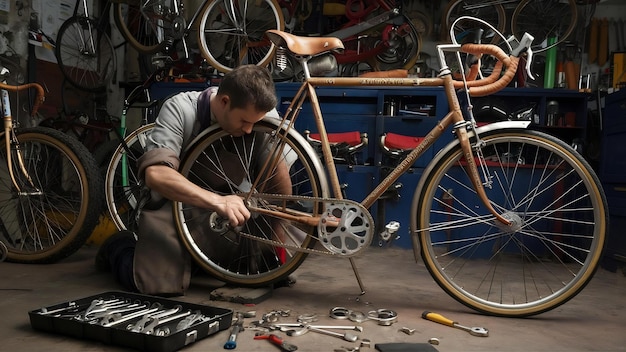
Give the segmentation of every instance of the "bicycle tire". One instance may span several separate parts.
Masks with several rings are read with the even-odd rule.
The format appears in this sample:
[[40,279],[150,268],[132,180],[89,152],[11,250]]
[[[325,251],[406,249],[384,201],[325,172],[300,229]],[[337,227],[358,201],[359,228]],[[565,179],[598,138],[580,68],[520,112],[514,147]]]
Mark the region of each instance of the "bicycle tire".
[[116,72],[117,67],[115,50],[108,35],[100,29],[96,20],[82,16],[73,16],[62,24],[57,35],[55,50],[55,55],[60,69],[64,77],[72,84],[81,89],[93,92],[104,90],[109,82],[111,82]]
[[[284,20],[281,8],[275,0],[265,0],[250,2],[243,0],[237,0],[233,11],[227,10],[230,0],[216,0],[209,3],[202,13],[199,24],[198,39],[201,55],[208,61],[209,65],[221,72],[228,72],[237,67],[244,64],[252,64],[260,66],[267,66],[274,55],[275,45],[269,41],[265,35],[266,31],[272,29],[284,30]],[[237,18],[242,23],[234,23],[233,16]],[[227,13],[237,12],[229,17]],[[247,6],[242,6],[245,2]]]
[[105,174],[105,195],[107,207],[111,219],[119,231],[127,230],[132,231],[137,231],[136,216],[136,210],[138,210],[139,195],[143,184],[137,174],[137,161],[144,152],[145,144],[145,138],[147,138],[154,127],[154,123],[150,123],[139,127],[126,137],[123,143],[119,143],[117,147],[113,152]]
[[166,33],[172,25],[172,20],[171,1],[153,0],[140,1],[138,0],[121,0],[114,4],[114,19],[119,31],[129,44],[140,54],[147,55],[156,53],[163,50],[168,43],[166,40]]
[[14,173],[22,188],[22,192],[17,192],[8,174],[6,150],[0,151],[0,196],[0,240],[8,246],[7,261],[21,263],[53,263],[65,258],[76,252],[86,241],[98,223],[102,202],[102,180],[97,166],[90,153],[82,144],[63,133],[49,128],[35,127],[21,130],[16,135],[24,158],[24,166],[38,190],[28,187],[29,182],[17,168]]
[[[506,29],[506,13],[505,9],[501,4],[493,2],[487,2],[480,0],[455,0],[448,3],[442,14],[442,17],[441,40],[451,40],[449,33],[450,28],[456,19],[462,16],[472,16],[483,20],[490,24],[502,34]],[[492,33],[491,29],[486,26],[479,26],[484,30],[482,43],[498,44],[501,39],[498,35],[491,37]],[[460,33],[476,28],[477,22],[473,21],[463,22],[465,21],[458,21],[453,32]],[[469,27],[463,25],[469,23]],[[456,39],[460,41],[461,37]]]
[[[576,0],[569,0],[565,3],[558,1],[523,0],[519,4],[512,15],[511,30],[515,37],[519,39],[526,31],[535,37],[532,48],[533,52],[537,53],[542,52],[563,43],[573,32],[576,27],[578,18]],[[555,43],[551,45],[547,45],[547,38],[555,34],[557,38]],[[557,33],[552,33],[555,28]]]
[[[251,186],[259,182],[254,192],[269,194],[281,192],[269,185],[276,174],[274,169],[260,175],[259,165],[269,158],[264,151],[273,146],[285,146],[284,152],[280,154],[280,162],[289,159],[286,163],[291,166],[289,172],[291,179],[293,195],[320,197],[328,194],[323,168],[311,146],[296,132],[277,131],[277,126],[265,120],[254,125],[252,134],[234,138],[217,126],[213,127],[200,139],[190,147],[180,169],[181,173],[200,186],[220,194],[228,194],[251,191]],[[206,224],[212,212],[206,209],[193,208],[179,202],[174,202],[174,213],[176,225],[183,242],[198,265],[217,279],[234,285],[251,287],[266,286],[285,278],[301,264],[308,254],[300,251],[287,250],[241,236],[238,231],[228,230],[220,235],[211,230]],[[289,243],[302,248],[312,248],[315,244],[315,227],[284,220],[273,219],[266,215],[252,212],[252,216],[240,231],[253,235]],[[297,212],[317,215],[322,210],[312,202],[298,201],[284,205]],[[269,202],[253,197],[249,201],[262,209],[270,206]],[[282,234],[276,234],[277,228]]]
[[522,317],[542,313],[560,306],[578,294],[591,279],[600,261],[608,224],[607,202],[598,179],[588,163],[568,145],[554,137],[540,132],[527,130],[499,131],[495,130],[481,135],[481,140],[487,144],[482,148],[493,182],[493,187],[485,189],[493,207],[513,222],[513,230],[498,223],[478,198],[466,173],[463,152],[458,144],[440,153],[426,169],[414,195],[412,212],[415,216],[411,223],[414,243],[419,239],[422,257],[429,272],[442,289],[459,302],[482,313],[499,316]]

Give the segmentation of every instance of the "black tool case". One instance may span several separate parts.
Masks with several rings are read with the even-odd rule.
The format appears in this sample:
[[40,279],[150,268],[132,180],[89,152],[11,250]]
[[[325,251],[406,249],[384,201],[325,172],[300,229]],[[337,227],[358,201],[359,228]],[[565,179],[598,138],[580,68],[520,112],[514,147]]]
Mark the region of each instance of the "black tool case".
[[[34,310],[29,312],[31,326],[37,330],[97,341],[108,344],[121,346],[143,351],[166,352],[178,350],[201,339],[230,327],[232,322],[233,310],[189,303],[159,297],[123,292],[106,292],[100,294],[54,305]],[[189,311],[202,314],[206,319],[193,324],[186,328],[177,330],[177,325],[183,318],[159,325],[159,331],[169,330],[169,334],[155,333],[149,334],[129,330],[129,325],[133,324],[143,317],[140,316],[116,325],[106,327],[99,323],[90,322],[76,319],[75,316],[86,309],[95,300],[108,300],[118,299],[130,302],[140,302],[149,306],[160,305],[164,309],[171,309],[181,305],[181,312]],[[49,312],[60,310],[67,307],[68,310],[53,314]]]

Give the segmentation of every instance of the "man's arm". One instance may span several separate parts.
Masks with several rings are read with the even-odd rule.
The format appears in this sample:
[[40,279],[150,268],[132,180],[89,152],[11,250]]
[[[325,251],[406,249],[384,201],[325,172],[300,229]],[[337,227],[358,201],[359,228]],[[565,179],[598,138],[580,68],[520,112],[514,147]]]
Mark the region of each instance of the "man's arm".
[[210,209],[215,211],[222,217],[229,220],[230,225],[234,227],[243,225],[250,216],[250,212],[244,204],[241,197],[234,195],[222,196],[204,189],[187,180],[182,174],[168,166],[164,165],[152,165],[145,168],[145,182],[148,187],[168,199],[185,203],[196,207]]

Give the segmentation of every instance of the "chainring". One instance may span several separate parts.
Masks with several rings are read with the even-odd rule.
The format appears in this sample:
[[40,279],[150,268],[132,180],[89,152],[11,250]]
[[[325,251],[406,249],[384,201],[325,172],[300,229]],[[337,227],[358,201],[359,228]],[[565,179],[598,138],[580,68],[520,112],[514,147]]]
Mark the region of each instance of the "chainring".
[[351,256],[356,254],[371,244],[373,238],[374,228],[373,220],[369,212],[358,203],[344,200],[330,200],[325,202],[325,211],[321,216],[318,228],[318,234],[321,244],[330,252],[347,256]]

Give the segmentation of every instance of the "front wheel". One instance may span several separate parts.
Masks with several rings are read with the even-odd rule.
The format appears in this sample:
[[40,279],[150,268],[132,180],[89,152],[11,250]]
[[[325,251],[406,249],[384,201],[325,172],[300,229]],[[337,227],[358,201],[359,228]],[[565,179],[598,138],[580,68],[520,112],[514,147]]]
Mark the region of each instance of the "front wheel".
[[601,257],[608,220],[606,200],[598,179],[586,161],[570,147],[554,137],[536,131],[523,130],[519,131],[494,131],[480,135],[485,144],[482,150],[491,179],[490,187],[484,188],[494,208],[512,223],[510,227],[499,223],[478,198],[465,169],[467,165],[461,149],[458,145],[439,154],[426,170],[415,194],[412,211],[414,215],[411,226],[415,245],[418,237],[422,257],[433,278],[445,291],[462,304],[486,314],[515,317],[534,315],[553,309],[566,302],[580,292],[591,279]]
[[218,0],[210,2],[203,12],[200,20],[198,41],[202,55],[212,67],[222,72],[228,72],[241,65],[250,64],[261,66],[268,65],[273,56],[275,46],[265,36],[266,31],[271,29],[284,30],[284,22],[282,10],[275,0],[244,1],[246,0],[231,1]]
[[154,123],[141,126],[125,138],[123,142],[119,143],[113,152],[108,165],[105,178],[105,192],[106,202],[110,217],[119,231],[127,230],[132,231],[137,231],[137,226],[136,219],[139,203],[141,189],[143,188],[143,183],[139,177],[137,167],[139,158],[144,154],[146,142],[150,135],[154,127]]
[[100,27],[96,20],[82,16],[74,16],[65,21],[60,28],[56,40],[55,55],[63,76],[76,87],[89,91],[103,91],[107,84],[111,82],[116,72],[116,57],[113,45],[109,37]]
[[[181,167],[181,173],[200,187],[222,195],[235,194],[252,194],[247,203],[252,206],[251,217],[242,228],[233,229],[221,226],[221,219],[209,210],[196,208],[178,202],[174,203],[176,224],[183,241],[198,265],[218,279],[239,286],[265,286],[285,278],[303,262],[308,253],[301,251],[311,249],[315,243],[315,226],[299,223],[288,218],[278,218],[264,211],[277,211],[293,216],[313,217],[321,213],[320,205],[306,197],[322,197],[328,193],[324,180],[324,171],[316,154],[301,136],[293,132],[277,131],[276,126],[266,121],[255,124],[251,134],[240,137],[233,137],[220,128],[213,128],[198,142],[190,148]],[[276,194],[294,196],[299,199],[280,200]]]
[[19,191],[13,184],[7,168],[7,154],[5,148],[0,149],[0,239],[7,247],[7,261],[25,263],[52,263],[71,255],[80,248],[91,234],[98,222],[102,201],[102,183],[99,171],[91,154],[82,144],[63,133],[52,129],[36,127],[22,130],[17,135],[19,147],[24,163],[19,165],[16,148],[11,149],[11,164],[19,188]]

